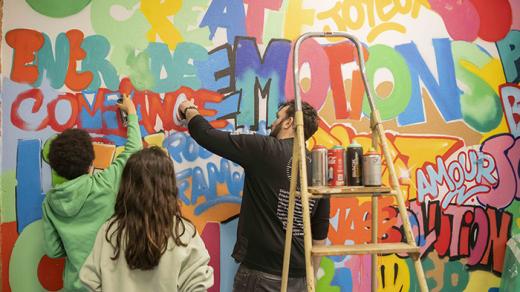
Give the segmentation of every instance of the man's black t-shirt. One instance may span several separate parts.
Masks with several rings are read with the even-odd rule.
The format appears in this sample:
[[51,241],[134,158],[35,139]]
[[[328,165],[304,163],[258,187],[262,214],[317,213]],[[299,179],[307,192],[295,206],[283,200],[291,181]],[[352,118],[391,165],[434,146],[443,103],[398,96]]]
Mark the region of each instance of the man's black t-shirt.
[[[235,134],[214,129],[202,116],[198,115],[190,120],[188,126],[190,134],[201,146],[214,153],[232,161],[242,166],[245,172],[245,180],[236,241],[233,257],[250,268],[277,275],[281,275],[283,263],[283,257],[292,161],[293,138],[280,140],[274,137],[252,134]],[[305,269],[302,209],[300,198],[296,198],[295,219],[293,227],[293,238],[291,252],[290,277],[305,277]],[[327,236],[329,220],[330,203],[328,199],[310,200],[312,237],[315,240],[324,240]]]

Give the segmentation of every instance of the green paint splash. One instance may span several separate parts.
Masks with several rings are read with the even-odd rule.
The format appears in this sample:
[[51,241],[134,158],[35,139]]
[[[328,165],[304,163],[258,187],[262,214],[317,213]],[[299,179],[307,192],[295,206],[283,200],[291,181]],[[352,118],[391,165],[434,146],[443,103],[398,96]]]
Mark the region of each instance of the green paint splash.
[[2,207],[1,212],[1,223],[7,222],[11,222],[16,221],[16,210],[15,189],[17,184],[16,177],[16,172],[13,170],[3,172],[0,178],[1,180],[1,198],[2,202],[1,207]]
[[56,18],[62,18],[70,16],[78,13],[84,9],[92,0],[26,0],[30,7],[39,13],[46,16]]

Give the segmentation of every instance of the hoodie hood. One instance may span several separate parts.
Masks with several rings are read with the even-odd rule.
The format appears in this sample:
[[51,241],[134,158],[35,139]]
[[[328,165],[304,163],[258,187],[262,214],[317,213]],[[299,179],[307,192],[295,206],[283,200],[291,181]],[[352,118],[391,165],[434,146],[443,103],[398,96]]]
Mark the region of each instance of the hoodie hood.
[[49,205],[56,214],[66,217],[71,217],[76,215],[80,211],[92,189],[92,177],[88,174],[86,174],[71,180],[60,184],[51,189],[46,195],[46,199]]

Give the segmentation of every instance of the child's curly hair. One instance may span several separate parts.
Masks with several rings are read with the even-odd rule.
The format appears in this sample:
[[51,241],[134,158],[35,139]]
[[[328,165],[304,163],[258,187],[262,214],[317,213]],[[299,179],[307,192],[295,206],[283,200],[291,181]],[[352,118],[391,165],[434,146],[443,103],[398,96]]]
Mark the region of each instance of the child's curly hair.
[[85,130],[79,129],[67,129],[51,141],[49,153],[49,162],[52,169],[60,176],[69,180],[74,179],[84,174],[88,173],[90,167],[94,159],[94,151],[90,135]]

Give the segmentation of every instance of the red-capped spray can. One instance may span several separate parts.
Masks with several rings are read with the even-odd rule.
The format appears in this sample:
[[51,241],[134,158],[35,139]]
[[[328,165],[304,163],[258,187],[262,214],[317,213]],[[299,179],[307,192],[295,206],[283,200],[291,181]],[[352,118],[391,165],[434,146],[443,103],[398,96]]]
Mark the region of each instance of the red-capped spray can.
[[354,141],[347,147],[346,154],[346,167],[347,181],[347,185],[352,186],[363,186],[362,178],[363,172],[362,174],[363,165],[362,167],[363,161],[363,151],[362,146]]
[[380,154],[376,152],[374,148],[371,148],[363,157],[363,181],[365,186],[381,186],[382,167],[381,162],[381,158]]
[[319,145],[315,145],[311,152],[312,167],[311,165],[312,181],[311,179],[312,186],[327,186],[328,184],[327,167],[328,169],[328,151],[326,147]]
[[331,186],[345,186],[345,179],[344,148],[338,145],[337,145],[328,150],[328,174],[329,178],[328,185]]

